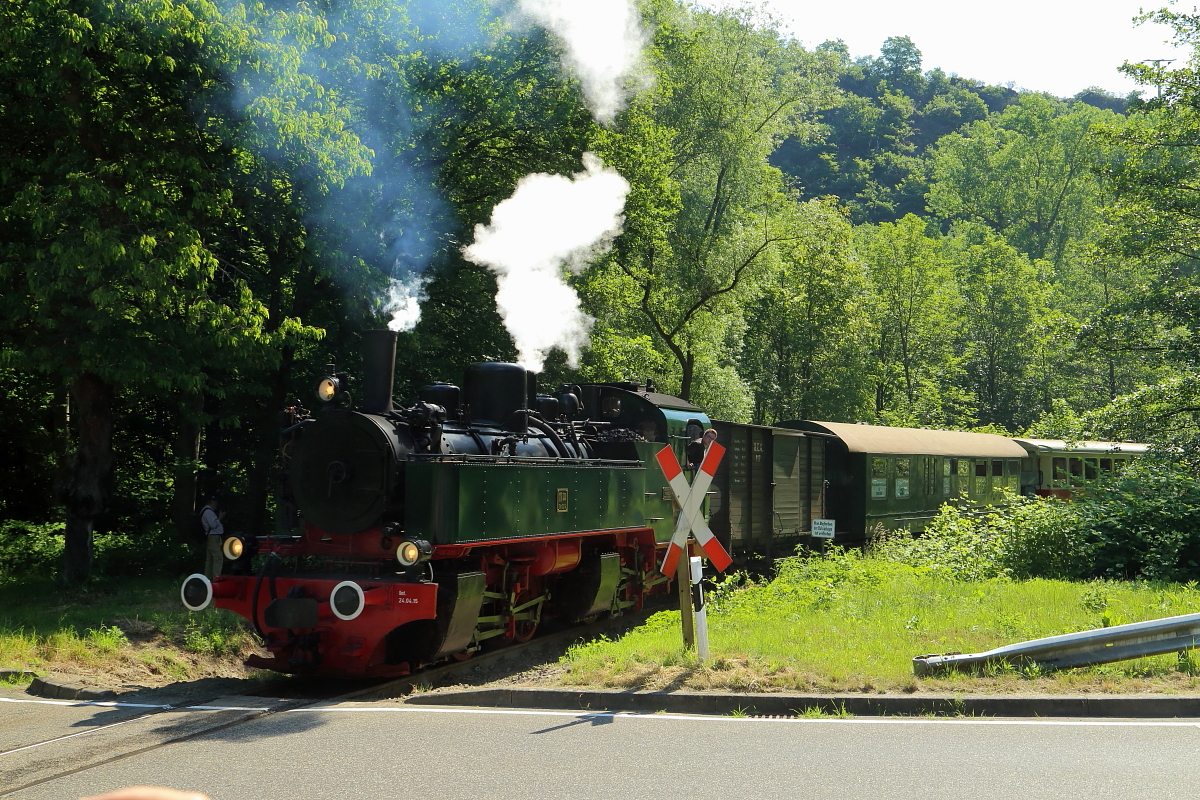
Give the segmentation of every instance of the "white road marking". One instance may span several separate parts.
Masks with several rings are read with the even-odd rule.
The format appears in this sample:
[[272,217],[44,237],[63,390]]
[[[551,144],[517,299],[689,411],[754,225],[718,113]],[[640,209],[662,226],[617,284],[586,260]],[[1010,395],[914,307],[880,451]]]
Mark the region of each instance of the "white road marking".
[[75,707],[91,706],[165,709],[172,707],[168,705],[123,703],[108,701],[77,701],[55,700],[41,700],[6,698],[0,698],[0,702],[53,705]]
[[284,713],[313,712],[387,712],[473,714],[566,717],[585,719],[592,718],[612,718],[704,722],[763,723],[876,724],[894,725],[913,724],[937,725],[946,724],[966,725],[1037,726],[1162,727],[1200,727],[1200,721],[1148,720],[1094,720],[1038,718],[1024,719],[1005,719],[960,717],[948,718],[887,717],[819,718],[790,717],[786,718],[716,716],[708,715],[673,715],[656,713],[609,711],[585,712],[514,709],[424,707],[372,707],[312,706],[289,709]]
[[72,707],[85,707],[90,706],[120,708],[141,708],[163,710],[202,710],[225,711],[270,711],[269,707],[235,707],[200,705],[192,706],[180,706],[149,704],[125,703],[105,701],[76,701],[42,700],[0,698],[0,702],[53,705]]

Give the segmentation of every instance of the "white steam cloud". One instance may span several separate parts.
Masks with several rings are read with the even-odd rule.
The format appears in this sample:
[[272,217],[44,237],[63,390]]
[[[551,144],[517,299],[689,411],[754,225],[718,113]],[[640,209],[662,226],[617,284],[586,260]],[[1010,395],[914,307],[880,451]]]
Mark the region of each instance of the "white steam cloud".
[[516,187],[514,194],[494,207],[490,224],[475,226],[475,242],[462,251],[468,260],[491,269],[498,281],[497,308],[518,349],[521,366],[540,372],[547,353],[556,346],[566,352],[571,367],[578,366],[580,351],[586,344],[593,319],[581,310],[578,296],[564,280],[563,267],[580,272],[590,258],[605,252],[623,225],[623,208],[630,186],[620,174],[606,167],[595,154],[583,154],[585,171],[569,177],[539,173],[525,176]]
[[391,316],[388,326],[391,331],[410,331],[415,327],[421,316],[421,304],[426,298],[425,287],[430,278],[419,274],[411,274],[403,278],[389,278],[389,285],[382,303],[382,312]]
[[602,124],[611,124],[617,112],[623,108],[627,95],[649,85],[649,74],[642,66],[642,51],[649,37],[641,25],[640,15],[631,0],[518,0],[522,12],[538,25],[554,34],[564,46],[563,65],[579,79],[585,99],[596,120]]

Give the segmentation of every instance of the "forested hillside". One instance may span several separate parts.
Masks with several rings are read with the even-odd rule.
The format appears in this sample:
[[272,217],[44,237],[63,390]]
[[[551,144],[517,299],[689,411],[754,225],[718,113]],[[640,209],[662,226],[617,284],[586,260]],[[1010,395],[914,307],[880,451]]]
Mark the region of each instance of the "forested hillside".
[[[425,4],[374,0],[217,6],[202,0],[13,0],[0,11],[0,362],[0,443],[7,467],[0,506],[8,531],[66,520],[68,582],[91,572],[91,535],[165,540],[188,528],[198,492],[223,491],[241,530],[270,530],[279,409],[310,397],[315,377],[330,360],[353,373],[359,334],[408,310],[416,325],[401,333],[397,396],[435,380],[458,381],[465,364],[518,355],[496,305],[496,277],[463,255],[476,230],[527,174],[579,174],[589,152],[629,182],[621,233],[569,279],[593,323],[579,367],[552,353],[540,380],[549,389],[565,381],[646,379],[727,419],[767,422],[797,418],[1152,441],[1193,449],[1200,403],[1196,273],[1197,72],[1130,66],[1158,98],[1117,98],[1092,88],[1066,99],[985,84],[923,65],[918,36],[887,39],[878,58],[854,58],[839,41],[805,49],[752,9],[704,12],[671,0],[643,0],[644,67],[611,120],[588,112],[577,75],[563,65],[561,43],[539,27],[498,17],[485,0]],[[1200,42],[1196,17],[1162,11],[1184,40]]]

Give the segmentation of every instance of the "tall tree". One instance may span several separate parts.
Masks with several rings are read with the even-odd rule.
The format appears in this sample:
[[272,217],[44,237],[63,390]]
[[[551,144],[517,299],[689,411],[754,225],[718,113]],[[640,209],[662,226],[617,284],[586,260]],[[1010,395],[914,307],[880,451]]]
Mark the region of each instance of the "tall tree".
[[1045,314],[1046,284],[1036,265],[997,234],[983,225],[959,224],[946,244],[947,258],[953,263],[963,306],[962,350],[965,354],[966,387],[976,398],[978,419],[985,424],[995,424],[1009,430],[1020,430],[1028,426],[1041,412],[1040,395],[1027,391],[1031,381],[1037,378],[1028,368],[1039,350],[1038,336]]
[[1121,156],[1102,165],[1105,178],[1113,184],[1101,257],[1141,268],[1144,277],[1136,291],[1123,292],[1082,331],[1084,340],[1110,354],[1163,366],[1155,381],[1119,398],[1091,416],[1094,428],[1118,435],[1155,440],[1200,463],[1200,298],[1200,234],[1195,220],[1200,219],[1200,144],[1200,73],[1193,55],[1200,50],[1200,14],[1167,8],[1144,15],[1146,19],[1173,27],[1177,44],[1192,48],[1193,58],[1185,65],[1170,70],[1145,64],[1127,64],[1123,69],[1147,87],[1156,87],[1154,99],[1130,101],[1127,124],[1101,129],[1102,141],[1115,147]]
[[78,2],[74,0],[20,0],[0,9],[0,123],[8,138],[0,185],[0,214],[7,231],[0,258],[0,341],[19,363],[55,377],[70,392],[77,446],[64,463],[58,491],[67,511],[62,581],[73,584],[90,576],[93,523],[110,505],[113,480],[113,401],[121,387],[143,387],[151,392],[204,391],[206,367],[250,367],[272,362],[278,342],[306,332],[294,319],[268,330],[268,310],[254,294],[249,273],[262,264],[238,247],[243,214],[236,175],[247,166],[247,151],[222,136],[235,93],[226,76],[236,64],[253,63],[266,89],[236,117],[271,134],[277,152],[306,151],[314,183],[363,162],[360,145],[343,130],[331,101],[305,106],[305,125],[286,112],[317,91],[310,80],[295,80],[300,50],[322,38],[321,28],[305,12],[272,20],[291,25],[257,49],[248,21],[224,21],[213,6],[165,2]]
[[[656,32],[650,54],[656,75],[656,88],[642,95],[613,132],[601,136],[596,150],[632,181],[649,180],[650,186],[635,187],[627,206],[627,225],[604,269],[632,285],[643,324],[635,335],[651,335],[672,358],[671,385],[685,399],[696,397],[698,374],[733,373],[734,364],[725,348],[733,342],[742,317],[737,301],[761,274],[775,246],[798,235],[781,221],[793,201],[783,190],[782,176],[766,160],[782,139],[805,128],[805,118],[830,95],[832,75],[826,61],[780,36],[767,20],[745,11],[689,12],[663,1],[654,5],[649,15]],[[632,163],[647,157],[660,159],[656,164]]]
[[963,425],[970,416],[969,398],[954,392],[955,379],[962,368],[953,348],[959,322],[959,301],[953,273],[937,238],[928,235],[928,222],[909,214],[895,224],[883,223],[876,227],[864,226],[859,229],[859,255],[866,262],[872,291],[874,400],[874,417],[892,423],[935,425]]
[[869,373],[867,332],[868,325],[867,288],[861,263],[854,258],[851,227],[843,212],[831,200],[814,200],[796,205],[792,223],[803,236],[779,246],[778,264],[761,281],[759,296],[748,307],[748,325],[740,369],[754,389],[754,423],[769,424],[788,419],[815,419],[835,421],[856,421],[869,417],[870,387],[865,377]]
[[961,132],[940,139],[934,151],[928,201],[931,212],[945,220],[967,220],[986,224],[1031,258],[1051,260],[1057,268],[1064,263],[1071,240],[1088,237],[1098,223],[1098,186],[1093,167],[1101,158],[1102,149],[1091,134],[1095,126],[1116,120],[1114,113],[1083,104],[1067,105],[1030,92],[997,116],[970,124]]

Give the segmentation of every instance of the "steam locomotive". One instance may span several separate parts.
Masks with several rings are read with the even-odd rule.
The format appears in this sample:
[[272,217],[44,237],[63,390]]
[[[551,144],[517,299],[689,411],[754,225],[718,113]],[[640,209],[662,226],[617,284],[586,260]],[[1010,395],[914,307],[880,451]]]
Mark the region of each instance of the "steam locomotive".
[[[529,639],[549,614],[575,621],[640,609],[649,594],[669,591],[669,579],[655,568],[674,529],[674,499],[654,455],[670,442],[685,459],[687,445],[712,423],[698,407],[635,384],[563,385],[555,395],[538,395],[533,374],[515,364],[487,363],[467,368],[462,387],[442,383],[424,388],[416,404],[395,408],[392,397],[396,336],[387,330],[365,336],[366,354],[360,409],[353,410],[346,375],[331,368],[316,390],[324,407],[315,414],[291,407],[282,437],[284,534],[256,541],[261,564],[256,575],[189,576],[182,585],[182,602],[193,611],[213,604],[249,619],[264,639],[269,656],[249,659],[249,665],[285,672],[364,677],[405,674],[421,664],[470,653],[485,645]],[[234,536],[224,542],[226,559],[239,557],[247,543]]]
[[640,609],[649,595],[669,592],[671,577],[657,571],[675,528],[676,501],[656,454],[669,445],[680,463],[694,465],[702,432],[712,426],[727,452],[711,483],[705,509],[711,531],[736,561],[787,554],[816,534],[834,535],[838,543],[859,544],[880,528],[919,530],[949,500],[980,506],[998,501],[1006,491],[1047,493],[1078,471],[1114,469],[1145,446],[1094,442],[1073,457],[1068,451],[1079,445],[1014,439],[987,434],[802,421],[765,426],[713,421],[698,407],[635,382],[564,385],[553,394],[538,394],[535,376],[516,364],[484,363],[467,368],[462,385],[437,384],[423,388],[412,406],[392,405],[396,334],[367,332],[361,402],[354,410],[347,375],[330,366],[316,389],[323,408],[313,415],[297,405],[286,410],[282,434],[281,533],[249,542],[233,535],[224,541],[224,555],[231,560],[256,547],[259,567],[253,575],[188,576],[180,590],[186,608],[226,607],[253,623],[269,655],[249,658],[248,665],[284,672],[349,677],[395,676],[448,657],[463,658],[483,647],[528,639],[551,616],[575,621]]

